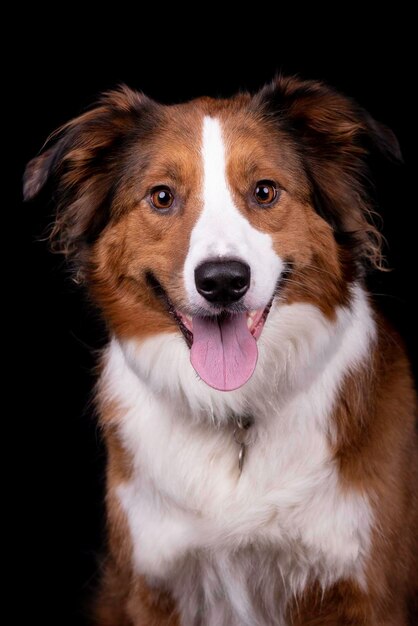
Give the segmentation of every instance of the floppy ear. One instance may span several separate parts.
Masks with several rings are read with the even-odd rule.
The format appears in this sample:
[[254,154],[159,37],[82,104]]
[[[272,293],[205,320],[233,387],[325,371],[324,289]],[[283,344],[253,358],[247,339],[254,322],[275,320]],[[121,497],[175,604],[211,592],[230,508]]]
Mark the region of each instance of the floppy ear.
[[76,261],[77,269],[82,271],[87,259],[89,246],[95,239],[109,219],[112,201],[119,169],[123,160],[124,138],[133,138],[140,134],[145,111],[154,103],[142,95],[123,86],[119,89],[105,94],[96,107],[58,129],[47,142],[47,149],[39,156],[29,162],[24,175],[24,199],[28,200],[36,196],[49,179],[56,190],[57,204],[57,214],[51,237],[56,241],[56,249]]
[[311,186],[312,200],[317,211],[333,227],[337,241],[350,246],[358,260],[368,260],[373,266],[381,268],[381,236],[371,220],[373,212],[368,192],[367,175],[367,154],[376,150],[396,160],[401,160],[401,152],[395,136],[390,129],[377,122],[363,109],[352,100],[317,81],[304,81],[297,78],[279,77],[255,96],[257,105],[291,137],[303,163]]

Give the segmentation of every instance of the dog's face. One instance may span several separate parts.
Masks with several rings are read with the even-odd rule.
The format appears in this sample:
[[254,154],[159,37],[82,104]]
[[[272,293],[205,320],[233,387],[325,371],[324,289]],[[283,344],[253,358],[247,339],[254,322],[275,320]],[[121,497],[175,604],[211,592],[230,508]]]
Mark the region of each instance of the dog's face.
[[302,301],[313,303],[331,318],[336,306],[348,300],[348,284],[358,276],[365,258],[378,258],[377,233],[367,220],[368,205],[362,186],[367,140],[397,155],[397,145],[389,131],[381,127],[352,102],[320,84],[282,78],[254,96],[244,94],[228,100],[202,99],[168,108],[126,89],[108,94],[100,105],[61,129],[54,145],[28,165],[25,186],[26,197],[35,195],[51,174],[58,186],[60,206],[55,230],[64,251],[73,258],[76,270],[85,276],[114,333],[122,337],[144,338],[157,333],[180,331],[191,351],[191,363],[204,381],[216,389],[229,390],[240,387],[249,379],[257,363],[257,342],[274,299],[286,303]]

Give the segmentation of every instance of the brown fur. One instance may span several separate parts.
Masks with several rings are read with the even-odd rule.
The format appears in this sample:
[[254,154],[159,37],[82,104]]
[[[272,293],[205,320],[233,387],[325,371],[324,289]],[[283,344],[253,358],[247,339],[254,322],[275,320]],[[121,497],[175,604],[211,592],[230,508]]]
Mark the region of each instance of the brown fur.
[[380,625],[391,626],[397,625],[402,626],[402,622],[376,622],[373,617],[374,611],[368,599],[358,586],[346,581],[334,585],[324,592],[315,584],[305,591],[302,597],[295,598],[288,611],[289,623],[293,626],[364,626],[375,623]]
[[[367,154],[373,147],[400,156],[394,136],[353,102],[321,84],[280,77],[254,97],[244,94],[229,100],[202,99],[182,105],[164,107],[126,88],[107,94],[95,108],[63,127],[52,138],[52,146],[28,165],[25,183],[25,197],[33,197],[52,175],[58,188],[59,208],[54,233],[59,245],[87,284],[113,332],[122,337],[143,337],[172,330],[175,323],[149,284],[147,273],[151,271],[176,307],[188,313],[181,273],[190,235],[201,208],[199,150],[200,127],[205,114],[221,117],[230,151],[228,176],[237,206],[255,227],[270,234],[275,248],[291,267],[279,295],[284,302],[311,302],[332,319],[337,305],[349,303],[349,285],[368,265],[381,266],[380,236],[370,218],[372,208],[364,186]],[[379,525],[374,534],[372,555],[367,568],[369,592],[366,596],[352,581],[342,581],[324,592],[314,584],[288,608],[289,621],[296,626],[354,625],[399,626],[407,624],[407,602],[418,588],[417,541],[418,508],[416,490],[418,482],[415,401],[407,360],[396,336],[382,322],[371,368],[349,372],[333,416],[337,434],[333,444],[343,484],[371,494]],[[97,606],[97,626],[175,626],[179,623],[173,603],[164,589],[154,589],[131,572],[131,548],[126,521],[115,496],[116,487],[130,475],[131,462],[117,434],[118,407],[108,403],[101,389],[100,400],[101,421],[108,450],[107,490],[109,553]],[[260,179],[278,180],[282,190],[281,201],[266,211],[252,205],[253,184]],[[150,209],[148,194],[153,185],[168,184],[179,198],[172,212],[164,216]]]
[[416,401],[410,369],[400,339],[383,320],[379,318],[379,341],[369,371],[355,372],[347,377],[341,400],[335,412],[335,419],[338,425],[338,436],[335,452],[339,464],[341,479],[349,486],[355,485],[360,490],[373,494],[372,501],[379,526],[374,530],[373,555],[369,563],[367,574],[377,624],[392,615],[397,616],[387,624],[407,624],[407,597],[412,598],[418,594],[418,535],[417,531],[418,509],[418,499],[416,487],[418,483],[416,420]]

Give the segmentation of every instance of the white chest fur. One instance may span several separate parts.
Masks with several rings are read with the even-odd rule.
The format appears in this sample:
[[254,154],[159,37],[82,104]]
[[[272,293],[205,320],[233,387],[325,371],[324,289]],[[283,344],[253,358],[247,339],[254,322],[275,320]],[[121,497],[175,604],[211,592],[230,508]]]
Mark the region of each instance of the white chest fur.
[[[282,624],[286,600],[315,576],[324,587],[342,577],[354,577],[363,585],[363,558],[369,547],[371,512],[366,496],[341,488],[331,453],[332,425],[329,418],[345,372],[366,358],[375,329],[365,295],[359,287],[353,291],[352,309],[339,310],[336,322],[329,323],[314,306],[303,304],[277,307],[271,312],[259,344],[260,356],[255,375],[243,389],[228,393],[216,392],[197,379],[188,361],[188,351],[180,335],[159,336],[140,345],[111,343],[104,375],[106,392],[124,408],[123,418],[118,417],[122,441],[133,457],[135,464],[132,481],[120,485],[118,494],[129,523],[134,548],[133,563],[138,572],[171,585],[180,605],[184,624],[193,624],[198,607],[209,606],[204,623],[210,625]],[[237,467],[238,445],[234,442],[228,416],[249,411],[255,418],[250,445],[241,478]],[[256,603],[258,581],[274,599],[275,616],[266,617]],[[268,585],[255,579],[265,577],[266,570],[276,581]],[[277,606],[277,593],[283,599],[280,611]],[[263,598],[264,612],[269,599]]]

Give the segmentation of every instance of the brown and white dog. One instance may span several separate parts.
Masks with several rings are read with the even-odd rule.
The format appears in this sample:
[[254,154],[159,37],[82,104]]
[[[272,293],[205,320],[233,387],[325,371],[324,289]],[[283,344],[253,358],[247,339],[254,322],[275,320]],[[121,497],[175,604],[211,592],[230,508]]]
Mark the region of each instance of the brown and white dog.
[[400,153],[394,136],[349,99],[319,83],[280,77],[255,95],[241,94],[226,100],[203,99],[166,107],[124,87],[105,95],[97,106],[57,131],[46,150],[27,166],[24,195],[31,199],[51,176],[60,202],[54,234],[107,320],[111,338],[103,357],[98,396],[101,423],[108,450],[107,490],[109,553],[97,607],[98,626],[220,626],[345,625],[406,626],[417,582],[418,470],[415,399],[408,361],[397,337],[373,307],[364,284],[365,267],[380,265],[380,238],[370,219],[370,206],[365,187],[367,153],[376,148],[395,157]]

